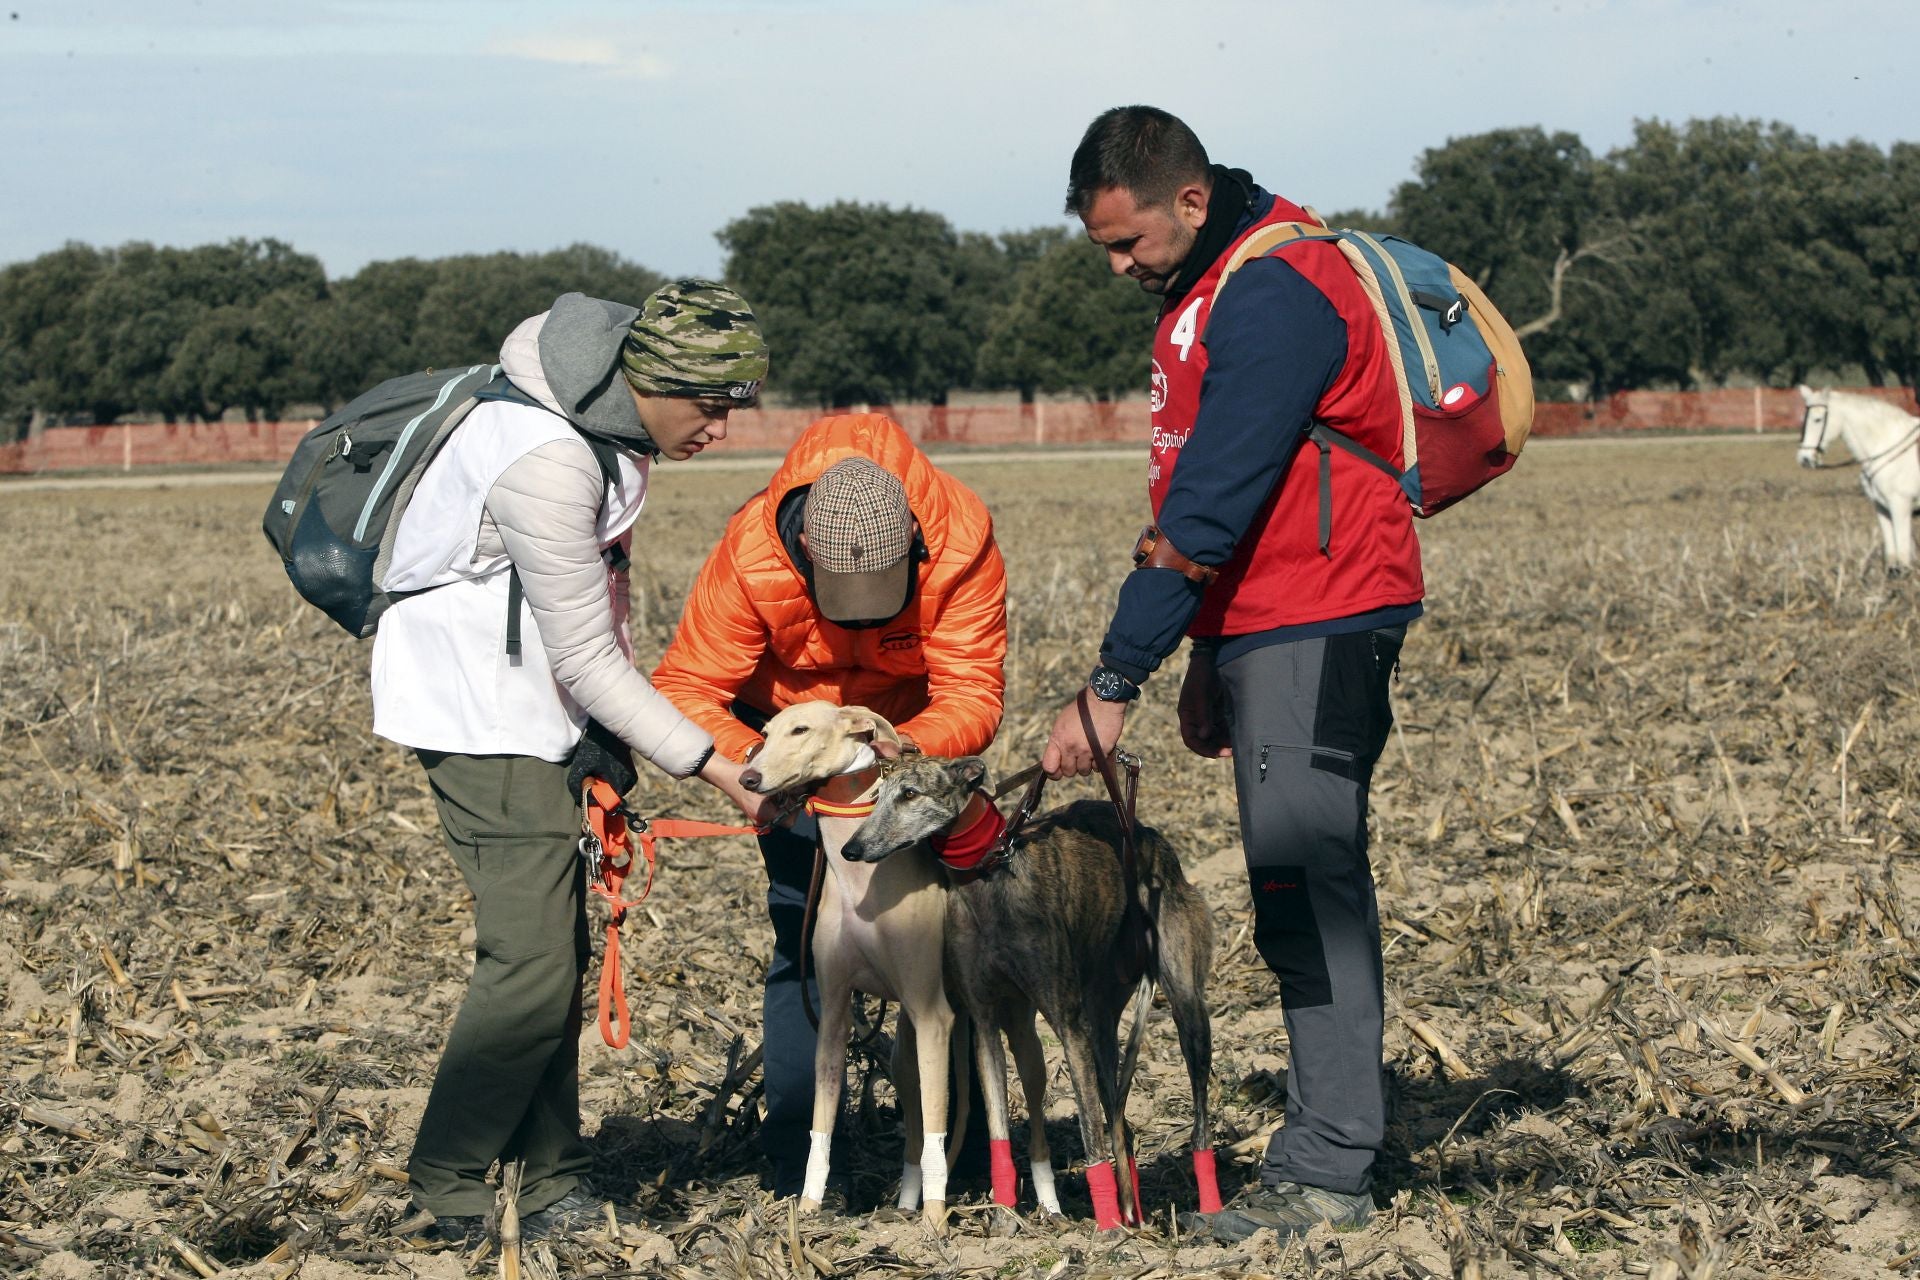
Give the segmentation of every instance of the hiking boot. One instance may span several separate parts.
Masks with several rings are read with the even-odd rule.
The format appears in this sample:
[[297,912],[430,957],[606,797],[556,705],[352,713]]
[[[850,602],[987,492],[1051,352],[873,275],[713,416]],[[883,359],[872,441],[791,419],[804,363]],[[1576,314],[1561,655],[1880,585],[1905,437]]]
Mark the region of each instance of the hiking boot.
[[[607,1206],[612,1202],[596,1194],[582,1183],[557,1201],[541,1210],[521,1217],[520,1232],[522,1240],[528,1241],[581,1234],[604,1233],[608,1230]],[[613,1205],[615,1223],[639,1223],[644,1221],[635,1210]]]
[[1371,1192],[1344,1193],[1321,1187],[1283,1182],[1277,1184],[1256,1186],[1243,1193],[1233,1204],[1214,1214],[1189,1213],[1180,1215],[1180,1223],[1186,1230],[1209,1233],[1218,1243],[1231,1244],[1247,1239],[1260,1230],[1273,1230],[1282,1238],[1305,1234],[1312,1226],[1325,1222],[1340,1230],[1364,1226],[1371,1218],[1373,1207]]

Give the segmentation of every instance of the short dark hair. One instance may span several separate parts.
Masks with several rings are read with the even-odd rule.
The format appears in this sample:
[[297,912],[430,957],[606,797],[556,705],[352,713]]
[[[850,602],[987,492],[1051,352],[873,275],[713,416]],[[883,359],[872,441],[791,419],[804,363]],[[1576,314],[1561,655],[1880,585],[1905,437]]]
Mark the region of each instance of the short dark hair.
[[1170,203],[1178,189],[1189,182],[1206,182],[1210,165],[1207,152],[1193,131],[1177,117],[1155,107],[1136,105],[1108,109],[1089,125],[1071,160],[1065,210],[1069,215],[1083,216],[1101,191],[1115,187],[1127,190],[1139,205]]

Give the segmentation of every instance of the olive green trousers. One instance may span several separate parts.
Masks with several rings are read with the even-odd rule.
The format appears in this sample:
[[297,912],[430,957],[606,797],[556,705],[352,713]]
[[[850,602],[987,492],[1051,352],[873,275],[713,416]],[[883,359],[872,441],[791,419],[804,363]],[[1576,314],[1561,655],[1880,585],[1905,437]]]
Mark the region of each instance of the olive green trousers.
[[472,756],[417,752],[431,784],[446,844],[473,897],[476,935],[473,970],[438,1067],[407,1170],[415,1204],[439,1217],[486,1214],[495,1200],[486,1176],[493,1162],[524,1161],[520,1211],[537,1212],[570,1192],[586,1177],[592,1159],[579,1134],[578,1043],[582,1025],[582,983],[589,957],[578,805],[565,784],[567,766],[524,756]]

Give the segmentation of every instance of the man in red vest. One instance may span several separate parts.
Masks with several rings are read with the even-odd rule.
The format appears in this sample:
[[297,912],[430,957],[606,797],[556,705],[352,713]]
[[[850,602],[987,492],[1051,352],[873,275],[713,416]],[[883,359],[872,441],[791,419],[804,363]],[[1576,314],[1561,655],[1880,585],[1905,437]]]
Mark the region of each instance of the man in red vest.
[[1370,776],[1391,724],[1388,689],[1408,623],[1420,615],[1423,590],[1410,507],[1392,478],[1341,449],[1303,448],[1316,421],[1403,466],[1397,391],[1384,336],[1366,294],[1334,243],[1293,241],[1246,263],[1220,289],[1221,270],[1243,240],[1270,223],[1311,220],[1306,210],[1258,187],[1246,172],[1213,164],[1189,127],[1164,111],[1138,105],[1108,110],[1090,125],[1071,161],[1067,205],[1112,266],[1164,300],[1153,345],[1149,490],[1158,536],[1140,567],[1126,578],[1088,685],[1058,716],[1042,761],[1053,776],[1083,776],[1119,741],[1127,705],[1185,632],[1194,639],[1177,709],[1183,740],[1198,755],[1233,759],[1258,950],[1278,979],[1291,1057],[1284,1125],[1268,1143],[1259,1179],[1221,1213],[1191,1216],[1219,1240],[1240,1240],[1263,1228],[1298,1235],[1320,1220],[1355,1227],[1371,1216],[1371,1168],[1384,1134],[1382,955],[1365,830]]

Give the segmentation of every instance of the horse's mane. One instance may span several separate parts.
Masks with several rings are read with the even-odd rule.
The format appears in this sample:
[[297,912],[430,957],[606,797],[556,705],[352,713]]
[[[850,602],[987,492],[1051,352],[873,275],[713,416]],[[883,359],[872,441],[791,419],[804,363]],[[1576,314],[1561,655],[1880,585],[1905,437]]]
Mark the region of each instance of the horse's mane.
[[1825,405],[1830,411],[1840,411],[1864,425],[1877,424],[1890,428],[1902,428],[1912,424],[1916,419],[1897,405],[1886,400],[1858,393],[1825,388],[1814,394],[1810,403],[1816,405]]

